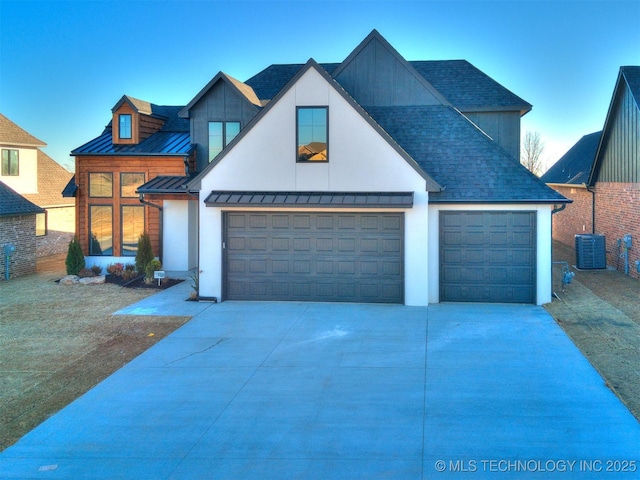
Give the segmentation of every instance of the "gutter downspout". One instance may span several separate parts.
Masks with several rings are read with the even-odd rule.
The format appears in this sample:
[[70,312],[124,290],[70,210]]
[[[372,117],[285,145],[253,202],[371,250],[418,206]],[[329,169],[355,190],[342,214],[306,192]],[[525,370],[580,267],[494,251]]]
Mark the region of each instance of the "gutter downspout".
[[159,255],[158,255],[163,263],[163,207],[160,206],[145,200],[144,199],[144,193],[139,193],[139,197],[140,203],[159,209]]
[[585,184],[586,189],[590,194],[591,192],[592,200],[592,234],[595,234],[596,230],[595,228],[596,210],[595,191],[590,189],[591,187]]

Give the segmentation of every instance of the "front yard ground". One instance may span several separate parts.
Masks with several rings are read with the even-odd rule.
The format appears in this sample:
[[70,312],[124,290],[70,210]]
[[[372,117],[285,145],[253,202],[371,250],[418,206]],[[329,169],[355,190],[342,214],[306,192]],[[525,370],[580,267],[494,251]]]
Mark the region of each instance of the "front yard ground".
[[112,316],[113,312],[152,294],[154,290],[123,288],[113,284],[60,286],[54,281],[64,276],[64,255],[46,259],[38,263],[38,273],[8,281],[0,280],[0,450],[5,449],[47,418],[87,391],[116,370],[186,322],[189,317],[131,316]]
[[554,241],[553,261],[566,261],[576,275],[572,283],[566,287],[566,292],[562,293],[560,265],[555,265],[553,277],[554,289],[560,299],[554,299],[546,308],[586,357],[599,372],[607,384],[627,406],[632,413],[640,420],[640,281],[617,270],[576,270],[575,249]]

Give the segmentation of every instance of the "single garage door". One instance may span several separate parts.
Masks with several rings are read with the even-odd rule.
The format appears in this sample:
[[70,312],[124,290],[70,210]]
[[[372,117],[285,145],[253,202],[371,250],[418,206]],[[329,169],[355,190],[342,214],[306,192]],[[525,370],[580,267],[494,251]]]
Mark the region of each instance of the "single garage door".
[[231,300],[263,300],[404,303],[403,230],[404,221],[402,213],[228,212],[223,215],[224,229],[224,298]]
[[518,211],[440,211],[440,301],[530,303],[536,302],[536,212]]

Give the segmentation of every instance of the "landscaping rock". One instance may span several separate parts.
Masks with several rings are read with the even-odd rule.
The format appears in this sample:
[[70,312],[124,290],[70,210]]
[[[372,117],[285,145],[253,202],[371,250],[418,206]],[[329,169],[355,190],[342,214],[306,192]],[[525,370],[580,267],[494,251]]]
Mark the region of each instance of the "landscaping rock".
[[89,277],[79,279],[79,283],[86,285],[103,284],[105,283],[105,278],[104,274],[99,276]]
[[80,280],[80,278],[76,275],[69,275],[64,277],[59,281],[60,286],[61,285],[69,285],[78,284]]

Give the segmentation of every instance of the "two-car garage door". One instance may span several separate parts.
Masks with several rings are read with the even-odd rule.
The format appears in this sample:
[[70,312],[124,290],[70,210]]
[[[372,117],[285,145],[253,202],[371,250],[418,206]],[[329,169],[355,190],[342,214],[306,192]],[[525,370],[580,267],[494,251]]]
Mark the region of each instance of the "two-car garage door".
[[326,301],[404,303],[404,218],[402,213],[304,212],[258,212],[227,212],[223,214],[224,234],[224,300],[239,300]]
[[440,301],[447,301],[529,303],[536,303],[536,213],[529,211],[440,211]]

